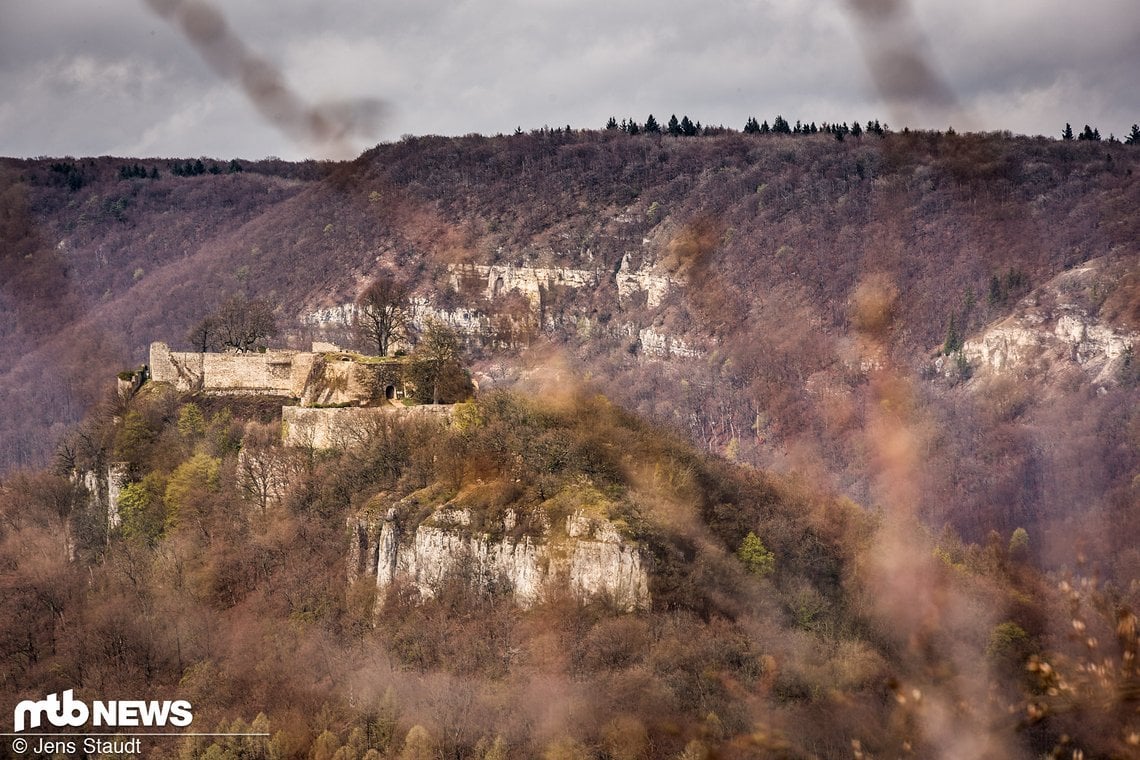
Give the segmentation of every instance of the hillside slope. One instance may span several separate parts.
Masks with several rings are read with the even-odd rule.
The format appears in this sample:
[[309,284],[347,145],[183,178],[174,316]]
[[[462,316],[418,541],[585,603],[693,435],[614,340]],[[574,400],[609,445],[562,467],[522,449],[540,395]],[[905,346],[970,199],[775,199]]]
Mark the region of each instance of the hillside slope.
[[[805,471],[868,505],[873,503],[869,461],[857,433],[867,424],[869,372],[887,356],[917,376],[952,333],[964,337],[1012,311],[1018,299],[1072,266],[1100,257],[1133,278],[1140,230],[1137,153],[1131,146],[978,135],[911,133],[837,141],[827,137],[727,135],[679,138],[586,132],[455,138],[417,138],[377,147],[347,165],[248,165],[244,173],[175,177],[163,166],[158,179],[119,179],[125,161],[106,158],[80,162],[85,181],[75,191],[48,162],[7,162],[9,223],[31,253],[9,255],[20,275],[9,279],[3,309],[20,333],[5,342],[0,391],[15,417],[0,443],[5,463],[44,462],[55,433],[93,402],[101,381],[90,366],[140,363],[152,338],[178,344],[188,327],[233,291],[268,297],[302,340],[301,315],[351,300],[370,275],[395,270],[441,307],[463,307],[517,321],[518,301],[456,285],[448,266],[497,263],[598,272],[598,288],[546,287],[536,316],[511,347],[476,340],[471,348],[485,379],[502,384],[551,373],[570,385],[588,377],[621,403],[677,428],[707,448],[777,469]],[[932,439],[924,511],[937,525],[947,520],[971,538],[1036,525],[1054,512],[1071,513],[1076,502],[1042,511],[1043,473],[1063,480],[1075,457],[1114,462],[1082,490],[1082,502],[1100,506],[1132,478],[1134,459],[1108,456],[1094,431],[1078,455],[1045,447],[1091,408],[1057,413],[1045,427],[993,420],[979,399],[930,382],[917,387],[940,437]],[[871,355],[858,333],[852,303],[862,286],[891,302],[892,321],[879,357]],[[659,302],[620,296],[613,279],[620,268],[673,282]],[[1135,409],[1135,385],[1113,383],[1092,409]],[[1105,447],[1130,446],[1126,434],[1102,441]],[[1067,398],[1090,387],[1066,385]]]
[[[875,516],[800,479],[763,473],[712,457],[591,393],[528,397],[497,391],[456,410],[454,427],[396,415],[360,431],[355,448],[321,453],[282,447],[276,426],[248,418],[258,399],[186,398],[156,384],[84,423],[86,439],[103,443],[79,468],[115,460],[127,475],[113,528],[75,480],[47,474],[19,474],[0,485],[0,586],[13,613],[0,622],[0,710],[20,699],[70,688],[83,701],[144,695],[190,701],[196,730],[265,731],[270,737],[146,738],[148,757],[285,756],[409,757],[417,749],[453,757],[850,757],[853,748],[879,756],[1030,758],[1058,748],[1098,755],[1125,752],[1135,731],[1135,627],[1114,637],[1115,613],[1136,599],[1088,581],[1058,589],[1033,571],[1021,542],[983,547],[932,537],[920,528],[905,497],[915,485],[915,460],[897,450],[916,434],[915,420],[896,410],[879,416],[867,444],[883,454],[884,510]],[[502,519],[509,513],[519,544],[578,514],[607,521],[643,559],[651,601],[628,606],[620,597],[549,584],[521,607],[510,575],[484,572],[477,557],[456,556],[441,574],[390,580],[358,572],[357,519],[388,511],[403,529],[510,544]],[[275,462],[275,497],[260,499],[255,460]],[[881,377],[875,394],[885,402],[898,388]],[[1070,638],[1073,619],[1097,646]],[[444,528],[440,509],[466,514]]]

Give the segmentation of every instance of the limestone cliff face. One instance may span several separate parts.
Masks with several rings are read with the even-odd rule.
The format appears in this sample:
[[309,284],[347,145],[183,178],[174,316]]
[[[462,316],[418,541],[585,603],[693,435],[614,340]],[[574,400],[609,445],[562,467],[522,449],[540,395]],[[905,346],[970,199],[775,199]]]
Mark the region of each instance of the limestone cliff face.
[[697,358],[701,356],[701,352],[679,339],[651,327],[638,330],[638,339],[643,355],[655,358]]
[[[73,481],[81,483],[87,491],[87,509],[105,521],[106,529],[115,530],[122,523],[119,508],[120,495],[129,478],[128,464],[124,462],[113,462],[97,469],[72,472]],[[71,554],[73,547],[69,547],[69,554]]]
[[461,573],[476,585],[509,589],[518,603],[526,607],[539,601],[549,589],[561,585],[582,596],[606,595],[619,607],[629,610],[649,608],[650,600],[647,572],[640,547],[622,537],[611,522],[577,513],[565,518],[565,524],[544,530],[540,536],[512,536],[517,518],[511,510],[492,533],[471,530],[471,515],[466,509],[450,509],[444,506],[415,528],[406,532],[401,529],[395,508],[389,509],[383,519],[356,518],[349,523],[353,536],[349,560],[350,576],[374,575],[380,591],[399,579],[410,583],[425,597],[430,597],[448,574]]
[[[703,352],[684,339],[669,334],[659,325],[614,321],[604,326],[594,324],[587,310],[547,308],[550,295],[559,291],[610,290],[616,293],[618,304],[624,309],[657,309],[681,283],[666,274],[652,258],[627,252],[616,271],[577,269],[558,267],[546,268],[507,264],[483,265],[448,265],[450,285],[457,292],[476,296],[475,302],[444,307],[437,304],[437,295],[428,293],[414,297],[410,303],[411,323],[421,333],[433,322],[445,324],[461,335],[480,344],[513,349],[524,348],[537,331],[575,333],[582,339],[588,338],[594,328],[603,327],[600,333],[638,338],[641,356],[657,360],[698,358]],[[356,306],[347,303],[301,314],[300,322],[318,329],[330,331],[347,328],[353,322]],[[514,292],[520,293],[529,303],[531,312],[498,312],[485,306]]]
[[1103,322],[1098,315],[1095,302],[1090,303],[1088,294],[1103,291],[1105,274],[1101,270],[1101,263],[1094,260],[1054,278],[1022,301],[1012,315],[992,325],[975,338],[965,341],[961,352],[971,366],[983,373],[1009,373],[1047,376],[1051,371],[1072,367],[1080,368],[1094,385],[1114,384],[1123,363],[1140,338],[1136,333]]
[[543,291],[555,287],[581,288],[597,286],[600,276],[599,271],[564,268],[539,268],[509,264],[455,266],[451,267],[452,285],[458,290],[463,286],[464,280],[476,280],[483,288],[485,297],[490,299],[518,289],[536,308],[541,301]]

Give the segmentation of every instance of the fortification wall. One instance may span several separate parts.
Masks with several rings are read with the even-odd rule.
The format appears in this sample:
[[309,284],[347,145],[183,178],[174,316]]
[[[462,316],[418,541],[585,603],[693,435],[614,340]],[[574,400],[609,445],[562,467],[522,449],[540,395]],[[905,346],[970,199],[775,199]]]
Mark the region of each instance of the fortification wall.
[[265,394],[298,397],[302,394],[316,355],[311,353],[292,351],[267,351],[263,353],[218,353],[172,352],[164,342],[151,343],[150,358],[151,378],[156,381],[170,383],[181,392],[201,391],[223,395]]
[[407,393],[404,381],[404,363],[398,360],[376,361],[357,361],[351,355],[276,350],[259,353],[216,353],[172,352],[166,344],[158,342],[151,344],[150,358],[151,377],[154,381],[168,382],[181,392],[202,392],[218,395],[275,395],[300,398],[303,405],[382,404],[388,400],[401,400]]
[[311,362],[308,377],[299,396],[303,406],[352,404],[357,405],[374,405],[405,398],[408,393],[404,378],[404,363],[399,360],[391,360],[360,362],[346,356],[320,355]]

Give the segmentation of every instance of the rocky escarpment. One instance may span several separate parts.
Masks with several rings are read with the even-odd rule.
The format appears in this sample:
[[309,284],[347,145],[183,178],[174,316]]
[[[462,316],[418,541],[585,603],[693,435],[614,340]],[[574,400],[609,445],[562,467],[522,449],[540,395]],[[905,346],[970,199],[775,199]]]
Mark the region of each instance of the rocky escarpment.
[[350,520],[351,542],[349,569],[351,577],[374,577],[380,591],[401,580],[415,587],[423,597],[430,597],[449,575],[461,574],[467,581],[483,588],[507,591],[523,606],[533,605],[555,588],[565,588],[583,597],[603,596],[625,610],[648,609],[650,602],[647,573],[641,547],[622,536],[613,522],[577,511],[554,523],[540,513],[529,520],[538,530],[524,530],[517,512],[510,510],[492,525],[475,528],[471,510],[443,505],[415,527],[406,527],[400,518],[401,508],[391,507],[381,516],[359,515]]
[[1116,384],[1126,362],[1130,361],[1140,334],[1102,319],[1098,305],[1112,285],[1113,273],[1106,271],[1104,261],[1094,260],[1060,275],[1034,291],[1020,302],[1013,314],[987,328],[979,335],[964,342],[960,353],[972,369],[981,374],[1011,374],[1046,378],[1069,369],[1079,369],[1093,385],[1102,386]]
[[[596,269],[547,268],[510,264],[480,265],[448,265],[449,284],[453,292],[465,294],[469,301],[462,305],[440,306],[438,293],[428,292],[410,299],[409,316],[415,332],[423,333],[431,323],[442,323],[478,345],[517,349],[525,347],[537,331],[576,333],[582,339],[595,335],[635,338],[636,353],[651,359],[696,358],[704,353],[682,338],[668,334],[660,324],[646,325],[644,318],[612,321],[591,319],[589,308],[572,308],[558,314],[547,308],[554,292],[605,289],[612,290],[620,307],[637,311],[658,309],[669,294],[682,286],[678,280],[663,273],[659,266],[647,260],[636,262],[627,252],[615,273]],[[351,329],[356,313],[356,305],[347,303],[300,314],[301,324],[330,334]],[[499,309],[511,293],[524,298],[529,309]],[[414,346],[400,343],[408,351]]]

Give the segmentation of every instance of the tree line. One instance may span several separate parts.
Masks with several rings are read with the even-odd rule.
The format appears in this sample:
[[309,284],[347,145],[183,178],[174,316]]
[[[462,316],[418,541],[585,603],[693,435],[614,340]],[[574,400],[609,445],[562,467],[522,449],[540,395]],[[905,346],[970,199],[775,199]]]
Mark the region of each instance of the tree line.
[[[889,126],[877,119],[869,120],[862,124],[857,120],[850,122],[823,123],[795,121],[794,125],[779,113],[771,123],[749,115],[742,130],[746,134],[771,134],[804,135],[829,134],[841,141],[848,136],[859,138],[865,134],[883,137],[889,130]],[[722,126],[702,126],[701,122],[692,120],[686,113],[680,120],[674,113],[663,128],[652,112],[643,123],[633,118],[624,118],[620,122],[612,115],[605,124],[605,130],[622,132],[629,135],[648,134],[667,134],[671,136],[708,136],[727,133],[732,129]],[[1086,124],[1081,132],[1075,132],[1069,122],[1062,131],[1062,140],[1102,141],[1099,129]],[[1133,124],[1129,133],[1123,141],[1127,145],[1140,144],[1140,124]],[[1111,132],[1106,142],[1121,143]],[[947,131],[948,135],[956,134],[951,126]],[[515,134],[522,134],[520,127]],[[571,132],[568,125],[565,132]]]
[[[1102,138],[1099,129],[1086,124],[1081,132],[1075,134],[1070,123],[1066,123],[1062,133],[1062,140],[1067,141],[1075,140],[1099,142]],[[1129,133],[1123,142],[1128,145],[1135,145],[1140,144],[1140,124],[1133,124]],[[1107,141],[1111,143],[1121,142],[1111,132]]]
[[176,162],[170,166],[171,173],[175,176],[186,177],[199,176],[207,173],[215,175],[226,173],[240,173],[245,169],[237,159],[232,159],[224,169],[216,162],[211,162],[208,168],[200,158],[194,161]]
[[[794,125],[780,114],[770,123],[766,120],[760,122],[753,116],[748,117],[742,131],[746,134],[777,134],[800,135],[830,134],[842,141],[846,136],[860,137],[864,134],[873,134],[883,137],[889,128],[877,119],[867,121],[864,126],[858,121],[838,123],[823,122],[820,126],[814,122],[806,123],[796,119]],[[687,114],[678,119],[673,113],[663,128],[654,115],[650,114],[643,123],[628,117],[619,122],[611,115],[605,126],[606,131],[620,131],[629,135],[648,134],[667,134],[671,136],[709,136],[723,134],[733,130],[723,126],[702,126],[701,122],[692,120]]]

